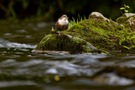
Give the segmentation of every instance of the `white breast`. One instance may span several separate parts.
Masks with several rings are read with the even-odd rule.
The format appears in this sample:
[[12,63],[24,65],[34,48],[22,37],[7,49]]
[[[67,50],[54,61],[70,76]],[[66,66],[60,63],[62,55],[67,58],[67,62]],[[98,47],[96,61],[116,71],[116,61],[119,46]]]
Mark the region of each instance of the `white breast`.
[[67,25],[68,24],[68,20],[65,18],[61,18],[63,19],[59,19],[58,22],[60,25]]

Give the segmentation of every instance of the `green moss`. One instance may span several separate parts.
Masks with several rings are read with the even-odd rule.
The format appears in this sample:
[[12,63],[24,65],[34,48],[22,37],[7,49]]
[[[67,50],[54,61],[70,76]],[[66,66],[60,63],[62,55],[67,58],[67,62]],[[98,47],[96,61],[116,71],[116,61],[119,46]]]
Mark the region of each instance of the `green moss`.
[[[93,19],[88,19],[84,20],[79,23],[78,24],[78,25],[71,28],[67,31],[65,31],[65,33],[72,34],[74,36],[80,37],[81,38],[91,43],[96,47],[101,50],[106,51],[110,51],[108,52],[115,51],[129,51],[130,48],[130,51],[133,51],[133,48],[135,48],[135,42],[134,44],[135,38],[135,36],[133,32],[131,32],[130,28],[126,26],[125,25],[120,23],[120,24],[111,20],[109,21],[102,20],[100,19],[95,18]],[[127,18],[126,20],[128,20]],[[124,19],[125,21],[125,18]]]
[[69,29],[70,30],[65,31],[65,33],[70,34],[74,36],[80,37],[81,38],[91,43],[95,46],[100,49],[106,50],[107,47],[108,49],[111,48],[107,46],[110,44],[112,44],[107,40],[110,40],[110,38],[112,35],[115,36],[112,32],[113,31],[117,28],[115,28],[116,26],[115,24],[112,20],[111,23],[113,24],[108,24],[108,22],[107,21],[103,21],[94,19],[88,19],[81,21],[81,22]]

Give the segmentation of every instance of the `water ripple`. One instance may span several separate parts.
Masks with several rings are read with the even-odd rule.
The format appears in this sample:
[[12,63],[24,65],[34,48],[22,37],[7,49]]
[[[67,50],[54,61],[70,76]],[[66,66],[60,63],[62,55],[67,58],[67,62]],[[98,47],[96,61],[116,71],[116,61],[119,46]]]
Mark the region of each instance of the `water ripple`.
[[0,47],[2,48],[6,47],[4,48],[32,48],[32,49],[36,47],[35,45],[23,44],[18,43],[14,42],[10,42],[6,40],[2,39],[0,39]]

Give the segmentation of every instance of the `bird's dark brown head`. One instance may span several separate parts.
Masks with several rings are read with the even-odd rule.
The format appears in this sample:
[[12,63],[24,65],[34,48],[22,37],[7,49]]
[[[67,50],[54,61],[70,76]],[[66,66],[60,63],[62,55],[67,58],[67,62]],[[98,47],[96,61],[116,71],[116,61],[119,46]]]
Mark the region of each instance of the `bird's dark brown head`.
[[61,16],[57,21],[55,25],[56,30],[60,30],[60,31],[68,29],[68,22],[69,24],[68,19],[67,14],[66,16],[65,14]]
[[65,18],[68,19],[67,15],[63,14],[65,15],[62,15],[59,19]]

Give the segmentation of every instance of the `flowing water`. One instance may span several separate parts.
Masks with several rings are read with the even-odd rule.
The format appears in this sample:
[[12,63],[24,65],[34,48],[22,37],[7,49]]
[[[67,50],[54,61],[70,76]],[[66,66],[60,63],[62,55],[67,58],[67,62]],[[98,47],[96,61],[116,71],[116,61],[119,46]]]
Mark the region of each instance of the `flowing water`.
[[18,22],[4,21],[0,21],[0,90],[56,90],[135,90],[135,82],[134,84],[135,78],[135,57],[134,55],[122,54],[116,55],[94,54],[90,53],[84,54],[66,54],[61,52],[50,54],[52,53],[46,54],[41,54],[33,53],[32,51],[43,37],[44,37],[45,34],[49,33],[49,31],[53,25],[53,23],[38,22],[34,23],[26,22]]

